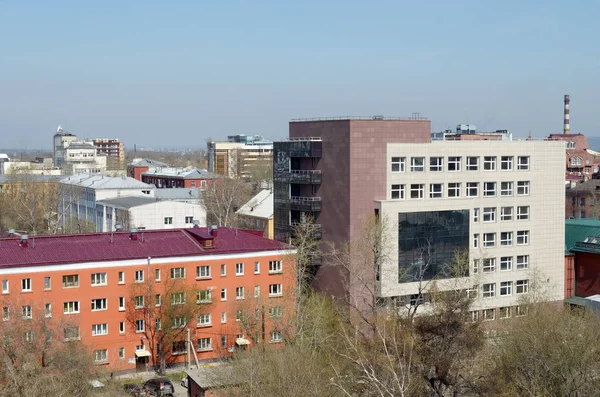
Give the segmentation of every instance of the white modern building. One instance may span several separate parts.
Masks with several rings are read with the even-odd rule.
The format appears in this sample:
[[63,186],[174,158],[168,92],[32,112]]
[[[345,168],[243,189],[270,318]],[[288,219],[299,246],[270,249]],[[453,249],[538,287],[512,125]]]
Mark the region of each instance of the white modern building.
[[[435,284],[438,289],[469,289],[470,294],[477,297],[472,317],[487,320],[523,314],[518,299],[536,288],[543,290],[548,300],[562,300],[564,291],[564,172],[565,154],[563,142],[543,141],[479,141],[436,141],[425,143],[387,143],[387,198],[375,201],[375,211],[391,224],[387,259],[376,276],[377,295],[384,301],[401,306],[410,306],[427,299],[427,290]],[[468,274],[459,275],[451,265],[457,253],[468,253]],[[420,289],[426,296],[419,296]]]
[[53,139],[54,161],[55,167],[63,169],[67,173],[71,174],[84,173],[96,173],[105,172],[107,168],[107,155],[99,154],[97,148],[92,140],[78,140],[76,136],[65,132],[60,125]]

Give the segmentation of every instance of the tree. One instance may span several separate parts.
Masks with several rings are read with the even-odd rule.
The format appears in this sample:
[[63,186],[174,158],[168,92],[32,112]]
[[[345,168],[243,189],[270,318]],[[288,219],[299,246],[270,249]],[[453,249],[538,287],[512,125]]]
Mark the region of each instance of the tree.
[[209,224],[215,224],[221,227],[239,227],[239,217],[236,211],[244,205],[252,196],[251,186],[241,178],[232,179],[228,178],[219,178],[210,183],[203,192],[202,196],[203,202],[207,212],[207,220]]

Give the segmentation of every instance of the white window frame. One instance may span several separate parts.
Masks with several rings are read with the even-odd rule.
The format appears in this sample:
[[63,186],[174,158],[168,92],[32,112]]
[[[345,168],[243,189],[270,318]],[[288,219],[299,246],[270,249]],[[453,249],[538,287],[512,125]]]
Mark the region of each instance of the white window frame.
[[410,198],[413,199],[423,199],[424,197],[424,188],[425,184],[411,184],[410,187]]
[[179,292],[173,292],[171,295],[171,305],[182,305],[186,303],[187,301],[187,297],[185,292],[177,291]]
[[243,286],[239,286],[237,287],[236,288],[236,300],[241,300],[245,299],[245,291]]
[[255,261],[254,264],[254,274],[260,274],[260,261]]
[[511,318],[511,308],[510,306],[506,306],[504,307],[500,307],[499,310],[500,315],[499,316],[500,319],[504,319]]
[[269,287],[269,297],[275,297],[282,296],[283,293],[282,284],[270,284]]
[[273,343],[279,343],[283,341],[283,335],[281,331],[277,330],[272,330],[270,334],[270,342]]
[[492,273],[496,271],[496,258],[483,258],[482,271],[484,273]]
[[63,314],[73,314],[80,313],[80,302],[78,301],[68,301],[63,303]]
[[236,263],[236,276],[243,276],[244,274],[244,263]]
[[137,284],[138,283],[144,282],[144,271],[142,270],[136,270],[134,274],[134,280]]
[[479,187],[479,182],[467,182],[466,185],[466,196],[469,197],[478,197]]
[[105,272],[100,272],[98,273],[92,273],[91,276],[91,285],[94,286],[106,286],[107,284],[107,273]]
[[512,281],[502,281],[504,282],[500,282],[499,296],[511,296],[512,294],[512,288],[513,284]]
[[139,295],[134,297],[135,308],[137,309],[141,309],[145,307],[145,298],[143,295]]
[[411,172],[424,172],[425,170],[425,157],[415,156],[417,157],[411,157]]
[[506,231],[504,232],[500,232],[500,246],[512,246],[513,244],[513,232],[511,231]]
[[486,283],[482,285],[482,297],[485,298],[491,298],[495,297],[495,291],[496,283]]
[[199,313],[201,314],[197,314],[197,327],[208,327],[212,326],[212,318],[211,313]]
[[125,323],[126,322],[123,321],[119,322],[119,333],[121,334],[125,334],[126,328]]
[[447,168],[448,172],[460,172],[461,170],[462,157],[460,156],[449,156],[447,162]]
[[496,222],[496,214],[497,210],[496,207],[484,207],[483,210],[483,214],[482,218],[484,223],[489,223]]
[[10,319],[10,308],[4,305],[2,315],[2,320],[5,321],[9,321]]
[[227,313],[225,312],[221,312],[221,323],[224,324],[227,322]]
[[477,233],[475,234],[473,234],[473,248],[479,248],[479,234]]
[[209,351],[213,350],[212,347],[212,338],[210,337],[206,337],[202,338],[199,338],[197,341],[198,346],[197,351],[201,352],[204,351]]
[[32,290],[32,282],[31,278],[24,278],[22,279],[21,280],[22,292],[31,292]]
[[432,172],[443,172],[444,168],[443,166],[444,162],[444,158],[442,157],[430,157],[429,160],[429,171]]
[[530,181],[518,181],[517,184],[517,196],[526,196],[530,195]]
[[184,267],[175,267],[170,269],[170,273],[171,279],[185,279],[186,277],[186,268]]
[[496,165],[497,157],[495,156],[484,156],[483,165],[483,170],[486,171],[496,171]]
[[474,208],[473,211],[472,220],[473,218],[473,223],[478,223],[479,221],[479,208]]
[[515,293],[518,295],[523,294],[527,294],[529,290],[529,280],[517,280],[515,283]]
[[2,293],[4,294],[8,294],[10,291],[10,287],[9,280],[5,280],[7,279],[3,280],[2,281]]
[[125,276],[123,271],[119,271],[118,274],[118,284],[124,284],[125,282]]
[[221,264],[220,267],[221,271],[220,269],[220,274],[222,277],[226,276],[226,264]]
[[390,196],[392,200],[401,200],[405,199],[405,186],[407,185],[401,184],[392,184],[391,187],[391,196]]
[[514,160],[514,156],[501,156],[501,168],[500,166],[501,171],[512,171],[513,169]]
[[496,182],[484,182],[483,185],[483,196],[486,197],[495,197],[496,195]]
[[529,220],[530,218],[530,206],[517,206],[517,210],[516,219],[519,220]]
[[530,231],[528,230],[524,230],[520,231],[517,231],[517,244],[515,245],[529,245],[530,241]]
[[157,282],[161,281],[161,273],[160,269],[155,269],[155,282]]
[[256,285],[254,288],[254,298],[259,298],[260,296],[260,285]]
[[30,305],[25,305],[23,306],[22,307],[22,318],[25,319],[32,319],[32,306]]
[[269,274],[280,274],[283,272],[282,269],[282,261],[280,260],[271,260],[273,261],[269,261]]
[[108,349],[99,349],[93,351],[94,358],[94,362],[97,363],[103,363],[108,362]]
[[164,224],[167,225],[172,225],[173,223],[173,217],[164,217]]
[[52,304],[50,303],[46,303],[45,306],[45,317],[47,318],[51,318],[52,316]]
[[467,156],[466,161],[466,170],[469,171],[478,171],[479,163],[479,157],[477,156]]
[[528,255],[517,255],[516,260],[516,269],[519,270],[525,270],[529,268],[530,256]]
[[48,277],[48,276],[44,278],[44,290],[50,290],[51,288],[51,277]]
[[99,324],[92,324],[92,336],[99,336],[108,335],[108,324],[106,323],[101,323]]
[[461,183],[459,182],[452,182],[448,183],[447,197],[450,198],[456,198],[461,196]]
[[125,311],[125,297],[119,297],[119,311]]
[[210,303],[212,302],[212,294],[210,289],[206,289],[204,290],[198,290],[196,294],[197,302],[197,304]]
[[136,333],[143,333],[145,330],[145,321],[142,319],[140,319],[135,321]]
[[401,173],[405,172],[406,166],[406,157],[392,157],[391,160],[391,172],[396,173]]
[[501,257],[500,258],[500,265],[499,270],[502,271],[510,271],[512,270],[513,258],[512,256],[503,256]]
[[491,308],[492,309],[485,309],[481,312],[483,312],[483,321],[491,321],[495,320],[495,309]]
[[443,184],[441,183],[433,183],[429,185],[430,187],[430,192],[429,197],[432,198],[442,198],[443,196]]
[[272,318],[279,318],[283,316],[283,307],[281,306],[274,306],[269,308],[269,317]]
[[221,301],[227,301],[227,289],[225,288],[221,288]]
[[[107,310],[107,298],[96,298],[91,300],[91,311],[100,311]],[[95,306],[98,305],[98,307]]]
[[482,244],[483,248],[492,248],[496,246],[496,235],[495,231],[490,233],[483,233]]
[[513,182],[511,181],[504,181],[500,183],[500,196],[513,196]]
[[500,218],[501,221],[512,221],[513,219],[513,207],[511,206],[504,206],[506,207],[501,207],[501,211]]
[[124,347],[120,347],[119,350],[119,358],[120,360],[124,360],[125,358],[125,349]]
[[517,170],[520,171],[528,171],[530,168],[530,156],[518,156],[517,161]]
[[211,266],[209,265],[201,265],[196,267],[196,279],[210,279],[211,277]]

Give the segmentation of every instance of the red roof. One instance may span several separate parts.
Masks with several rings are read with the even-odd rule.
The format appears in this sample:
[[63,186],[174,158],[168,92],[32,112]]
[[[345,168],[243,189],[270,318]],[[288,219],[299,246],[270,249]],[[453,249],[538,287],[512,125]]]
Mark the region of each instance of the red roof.
[[263,238],[250,231],[223,228],[219,228],[217,237],[213,241],[213,248],[204,248],[200,242],[211,237],[207,228],[192,228],[190,229],[140,230],[137,234],[137,241],[130,240],[130,232],[100,233],[69,235],[54,235],[30,236],[26,247],[20,246],[20,237],[0,239],[0,269],[13,267],[92,262],[155,258],[241,253],[290,249],[291,247],[280,242]]

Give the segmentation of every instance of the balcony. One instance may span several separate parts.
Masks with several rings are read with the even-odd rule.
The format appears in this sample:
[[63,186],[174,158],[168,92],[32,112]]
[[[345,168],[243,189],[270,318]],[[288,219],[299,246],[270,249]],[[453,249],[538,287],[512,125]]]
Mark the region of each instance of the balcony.
[[274,151],[287,153],[289,157],[320,158],[322,155],[322,141],[318,138],[297,138],[294,140],[282,141],[274,142]]
[[290,210],[299,211],[320,212],[322,209],[322,202],[320,197],[306,197],[294,196],[289,199],[290,205]]
[[321,170],[293,170],[289,172],[279,172],[274,175],[274,181],[284,183],[309,184],[322,184],[322,175]]

